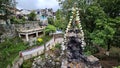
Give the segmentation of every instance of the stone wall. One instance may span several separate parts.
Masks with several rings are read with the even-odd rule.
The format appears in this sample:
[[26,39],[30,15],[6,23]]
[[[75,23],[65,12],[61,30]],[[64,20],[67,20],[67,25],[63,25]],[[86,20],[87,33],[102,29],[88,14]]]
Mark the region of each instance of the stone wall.
[[[22,66],[23,61],[31,58],[37,56],[41,55],[44,51],[44,46],[42,44],[42,46],[34,49],[21,52],[22,53],[19,53],[23,55],[19,58],[15,60],[17,61],[14,61],[14,63],[12,63],[12,68],[20,68],[21,64]],[[54,39],[52,39],[48,42],[46,44],[46,50],[48,50],[55,46],[55,44],[60,43],[61,43],[63,42],[63,38],[57,38],[54,42]],[[6,67],[9,68],[10,68],[10,66]]]
[[0,25],[1,28],[0,29],[2,33],[1,38],[2,39],[7,38],[5,37],[10,38],[14,38],[12,37],[16,36],[16,32],[14,26],[12,25],[2,24],[4,25]]
[[18,36],[17,31],[21,29],[23,30],[27,29],[25,30],[31,29],[35,29],[33,28],[39,27],[39,21],[26,21],[26,23],[22,24],[8,24],[10,25],[4,24],[0,24],[0,33],[2,33],[1,37],[0,35],[1,39],[4,39],[5,37],[9,38],[13,37]]
[[15,26],[15,29],[19,30],[20,29],[24,29],[22,30],[26,29],[24,30],[33,29],[37,27],[41,27],[39,25],[39,21],[26,21],[26,23],[18,24],[11,24]]

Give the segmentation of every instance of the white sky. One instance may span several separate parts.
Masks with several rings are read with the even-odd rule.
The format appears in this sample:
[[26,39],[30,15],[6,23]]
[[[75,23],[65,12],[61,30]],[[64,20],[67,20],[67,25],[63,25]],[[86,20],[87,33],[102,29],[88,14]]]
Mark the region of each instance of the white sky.
[[15,0],[18,2],[17,7],[17,8],[22,9],[32,9],[30,10],[35,9],[39,9],[50,8],[54,8],[52,9],[56,11],[59,7],[57,0]]

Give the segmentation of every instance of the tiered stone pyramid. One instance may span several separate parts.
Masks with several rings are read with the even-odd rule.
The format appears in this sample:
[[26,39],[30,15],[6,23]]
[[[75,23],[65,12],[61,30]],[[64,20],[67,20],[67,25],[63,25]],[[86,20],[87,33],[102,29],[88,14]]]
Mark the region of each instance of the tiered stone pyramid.
[[99,65],[98,59],[93,56],[92,55],[92,60],[94,60],[93,62],[97,63],[97,66],[93,65],[95,64],[91,62],[91,58],[89,57],[84,56],[83,51],[83,50],[86,45],[85,41],[84,40],[84,33],[82,29],[81,22],[80,23],[79,9],[74,7],[72,9],[72,16],[70,16],[70,20],[66,29],[64,37],[64,41],[62,45],[62,54],[60,55],[64,55],[64,57],[61,68],[100,68],[100,63]]

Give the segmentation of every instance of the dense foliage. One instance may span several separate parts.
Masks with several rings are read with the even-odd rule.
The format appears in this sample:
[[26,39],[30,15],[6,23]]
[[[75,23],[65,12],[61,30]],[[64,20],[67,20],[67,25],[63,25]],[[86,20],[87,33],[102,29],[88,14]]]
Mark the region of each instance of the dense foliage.
[[36,19],[36,15],[34,11],[33,11],[28,15],[28,19],[31,21],[37,20]]
[[30,58],[32,59],[25,60],[22,65],[21,68],[28,68],[32,67],[32,64],[34,60],[34,58]]
[[[81,23],[82,23],[85,34],[85,36],[87,43],[90,43],[87,45],[99,45],[103,47],[107,47],[107,44],[109,48],[109,45],[119,46],[119,41],[118,43],[119,38],[118,37],[120,36],[119,32],[120,18],[119,16],[120,12],[119,5],[120,7],[120,1],[118,0],[110,0],[112,1],[106,0],[96,0],[94,1],[90,0],[92,1],[82,0],[67,0],[63,1],[60,1],[60,4],[62,8],[65,13],[68,12],[69,14],[70,10],[67,10],[73,7],[71,6],[77,6],[80,10],[81,8],[80,13]],[[70,13],[67,18],[66,16],[66,19],[69,19]],[[115,40],[117,41],[114,41]]]
[[45,34],[49,35],[47,34],[52,33],[56,31],[56,27],[52,25],[47,25],[49,26],[46,26],[45,30]]
[[48,18],[48,23],[55,26],[57,30],[63,30],[64,31],[66,29],[67,23],[68,20],[66,20],[63,12],[59,9],[56,11],[56,18],[55,19],[53,18]]
[[101,6],[107,15],[113,18],[120,16],[120,7],[119,9],[120,5],[120,0],[100,0],[102,1],[98,0],[99,5]]
[[113,36],[115,32],[115,28],[114,27],[115,23],[111,21],[111,19],[107,17],[105,13],[104,12],[101,7],[92,5],[88,7],[86,12],[87,16],[84,18],[86,18],[85,21],[85,28],[88,32],[88,33],[87,37],[88,35],[91,39],[91,42],[93,42],[93,44],[102,45],[108,45],[109,40],[112,40]]
[[14,16],[13,17],[12,16],[10,20],[12,22],[10,23],[19,24],[25,23],[25,18],[23,17],[20,19]]
[[[63,0],[59,0],[61,7],[62,8],[64,13],[66,13],[68,14],[65,14],[66,18],[67,19],[69,20],[70,15],[71,17],[70,11],[71,13],[71,9],[74,5],[74,7],[78,7],[80,10],[80,16],[81,22],[83,29],[83,30],[85,34],[85,40],[87,45],[84,50],[86,52],[83,54],[89,55],[93,54],[98,58],[100,59],[101,65],[105,68],[109,68],[116,65],[117,66],[118,66],[120,62],[119,59],[119,55],[118,53],[120,49],[119,50],[120,44],[120,13],[120,0]],[[110,52],[109,56],[107,55],[106,50]],[[114,63],[113,61],[114,59]],[[112,66],[111,64],[112,62]]]
[[2,62],[0,62],[0,68],[6,68],[8,64],[12,64],[12,63],[14,60],[19,54],[19,52],[27,48],[27,43],[23,43],[23,41],[19,38],[14,38],[10,39],[6,38],[4,42],[0,43],[0,61],[4,61]]
[[[38,40],[37,41],[35,41],[35,45],[40,46],[46,43],[51,40],[52,36],[49,36],[49,35],[45,35],[40,38],[41,39],[41,43],[40,40],[39,41]],[[39,38],[38,39],[39,39]]]

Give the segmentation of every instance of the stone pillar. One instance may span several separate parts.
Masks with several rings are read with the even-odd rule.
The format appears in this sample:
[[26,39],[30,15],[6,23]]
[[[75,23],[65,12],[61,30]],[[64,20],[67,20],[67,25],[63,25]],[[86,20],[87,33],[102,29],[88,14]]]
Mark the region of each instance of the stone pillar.
[[36,37],[38,37],[38,32],[36,32]]
[[28,34],[24,35],[26,36],[26,40],[29,41],[29,39]]
[[19,34],[20,39],[21,38],[21,34]]

